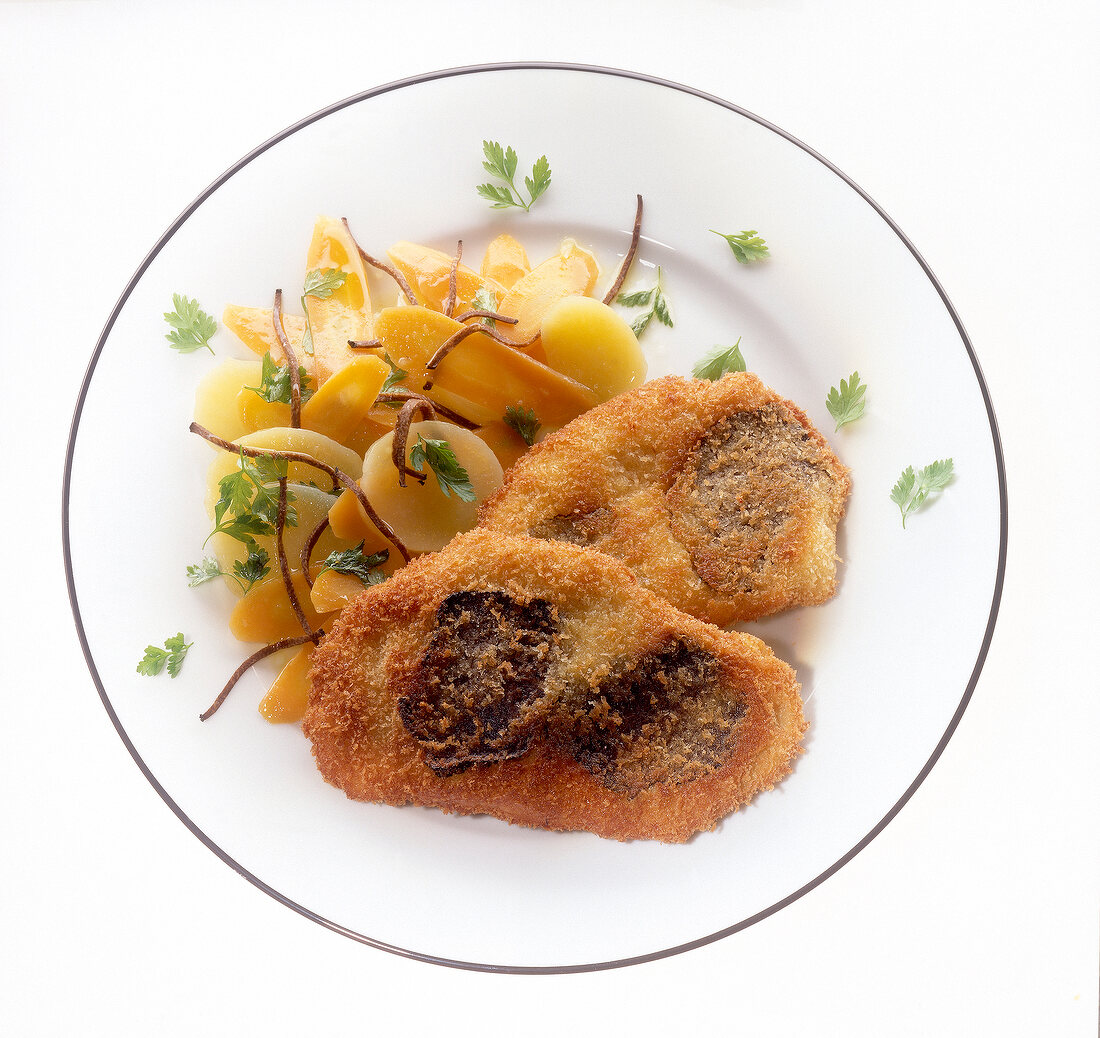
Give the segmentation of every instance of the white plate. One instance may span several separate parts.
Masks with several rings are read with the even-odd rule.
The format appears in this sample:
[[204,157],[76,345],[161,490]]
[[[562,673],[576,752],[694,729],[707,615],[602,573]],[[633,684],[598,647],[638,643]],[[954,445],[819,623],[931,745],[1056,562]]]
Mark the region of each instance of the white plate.
[[[973,351],[941,288],[909,242],[872,201],[825,160],[772,125],[723,101],[653,78],[595,68],[527,65],[458,69],[376,88],[307,118],[255,150],[207,189],[158,242],[124,292],[98,344],[76,410],[65,485],[66,553],[74,612],[92,675],[123,740],[146,776],[189,828],[232,867],[286,905],[356,939],[416,957],[466,966],[531,972],[599,968],[671,954],[735,932],[801,896],[857,853],[895,815],[937,759],[969,699],[983,661],[999,603],[1005,551],[1005,481],[994,417]],[[206,725],[197,716],[247,651],[225,629],[228,592],[214,585],[189,590],[184,575],[208,531],[201,490],[210,448],[187,433],[195,387],[205,370],[238,350],[224,331],[214,341],[219,355],[178,355],[165,344],[163,316],[175,291],[191,295],[216,316],[230,301],[267,306],[275,288],[300,285],[314,217],[345,214],[365,248],[378,254],[400,237],[451,248],[459,237],[471,257],[502,229],[515,233],[539,259],[568,234],[593,247],[612,272],[628,241],[636,192],[645,196],[644,239],[630,287],[645,284],[660,263],[676,327],[651,326],[642,338],[654,375],[689,368],[711,345],[740,339],[750,369],[805,408],[853,471],[854,490],[841,534],[842,586],[833,602],[752,626],[800,673],[811,726],[804,757],[782,785],[685,846],[629,844],[515,828],[494,820],[354,803],[319,779],[298,728],[265,724],[256,711],[267,674],[251,674]],[[554,182],[530,213],[492,210],[477,194],[483,137],[514,146],[524,171],[545,151]],[[888,492],[903,468],[948,456],[955,458],[956,481],[904,528]],[[195,643],[178,680],[143,678],[134,671],[143,649],[179,631]],[[857,368],[869,387],[866,416],[835,434],[824,404],[826,391]],[[759,231],[772,248],[767,262],[742,267],[711,229]],[[624,136],[621,112],[636,129]]]

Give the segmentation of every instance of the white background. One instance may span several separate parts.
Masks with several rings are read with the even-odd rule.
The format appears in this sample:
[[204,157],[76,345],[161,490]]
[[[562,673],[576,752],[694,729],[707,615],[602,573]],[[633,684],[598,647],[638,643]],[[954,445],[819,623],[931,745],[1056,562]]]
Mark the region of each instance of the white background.
[[[943,2],[687,0],[622,2],[349,4],[0,3],[0,307],[4,364],[3,443],[12,466],[4,523],[3,674],[7,729],[0,758],[0,1032],[16,1035],[386,1033],[805,1033],[815,1035],[1091,1035],[1096,1034],[1098,881],[1095,628],[1097,495],[1094,457],[1097,363],[1097,9],[1090,3]],[[69,423],[87,360],[118,295],[154,241],[201,189],[254,145],[326,104],[379,83],[458,64],[524,60],[587,62],[649,73],[717,94],[781,126],[833,161],[892,215],[938,275],[971,336],[997,411],[1009,473],[1009,563],[1000,620],[976,695],[936,768],[898,816],[853,862],[791,906],[740,934],[676,958],[606,973],[558,977],[491,976],[432,967],[358,945],[292,913],[233,873],[180,824],[137,770],[106,716],[80,654],[66,597],[60,549],[60,481]],[[609,112],[608,134],[645,134],[646,126]],[[929,648],[916,630],[908,667]],[[104,487],[122,502],[140,487]]]

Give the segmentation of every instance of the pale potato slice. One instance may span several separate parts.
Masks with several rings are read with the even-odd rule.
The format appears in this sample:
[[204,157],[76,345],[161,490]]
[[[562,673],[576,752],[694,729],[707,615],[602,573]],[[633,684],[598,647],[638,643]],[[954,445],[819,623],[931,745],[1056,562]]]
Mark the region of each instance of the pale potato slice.
[[361,485],[371,504],[411,552],[438,551],[458,533],[472,529],[476,523],[478,504],[496,491],[503,479],[503,470],[492,450],[473,433],[450,423],[430,421],[411,424],[406,457],[410,457],[418,437],[448,441],[459,463],[466,471],[477,499],[467,503],[454,494],[445,495],[430,467],[425,468],[427,478],[423,483],[411,477],[406,478],[406,487],[399,486],[398,472],[392,461],[393,433],[389,433],[371,446],[364,459]]
[[[362,472],[362,460],[355,452],[324,435],[310,430],[278,427],[246,434],[232,440],[242,446],[307,454],[313,458],[343,471],[354,479],[358,479]],[[238,456],[220,449],[208,469],[205,503],[208,515],[213,518],[214,507],[220,496],[219,482],[238,468]],[[331,485],[331,479],[322,471],[305,463],[293,462],[288,467],[288,479],[291,483],[314,484],[327,490]]]
[[227,359],[204,376],[197,387],[194,412],[194,420],[223,439],[235,440],[249,431],[238,404],[238,396],[244,386],[260,386],[262,375],[262,364],[257,360]]

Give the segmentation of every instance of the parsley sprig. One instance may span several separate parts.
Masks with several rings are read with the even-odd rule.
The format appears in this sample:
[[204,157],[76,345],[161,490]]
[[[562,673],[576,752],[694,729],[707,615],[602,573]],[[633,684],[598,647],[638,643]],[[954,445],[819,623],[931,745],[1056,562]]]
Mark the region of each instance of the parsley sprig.
[[306,275],[301,298],[301,303],[305,318],[305,326],[302,342],[302,348],[306,354],[313,355],[314,351],[311,324],[305,298],[310,297],[322,300],[330,298],[335,291],[343,286],[348,276],[346,272],[333,268],[311,269]]
[[673,322],[667,299],[664,294],[661,276],[661,269],[659,265],[656,269],[656,283],[651,288],[631,293],[619,293],[614,302],[626,307],[637,307],[648,306],[648,310],[639,316],[630,324],[636,336],[640,336],[655,316],[660,323],[673,328]]
[[190,353],[205,348],[214,353],[209,341],[216,332],[218,327],[215,319],[201,309],[197,300],[178,294],[173,294],[174,311],[164,313],[164,318],[172,330],[165,336],[172,348],[181,353]]
[[234,560],[232,573],[224,571],[216,558],[204,557],[200,563],[187,566],[188,586],[194,588],[202,585],[220,576],[226,577],[235,581],[243,593],[247,593],[253,585],[266,577],[271,570],[269,553],[250,538],[244,542],[249,552],[244,560]]
[[866,384],[861,383],[858,370],[847,380],[842,379],[838,388],[832,386],[826,399],[826,407],[836,423],[835,429],[838,430],[843,426],[857,420],[864,414],[865,402]]
[[518,164],[518,158],[512,147],[503,148],[498,142],[483,140],[483,167],[490,175],[506,182],[507,187],[486,183],[477,186],[478,194],[491,202],[494,208],[517,207],[529,211],[531,206],[545,191],[551,183],[551,170],[545,154],[536,160],[532,168],[532,175],[523,178],[530,198],[525,201],[514,180]]
[[166,669],[171,677],[175,678],[180,672],[184,660],[193,643],[186,643],[183,633],[178,634],[165,640],[163,649],[153,645],[146,645],[143,656],[136,666],[137,673],[146,676],[157,676]]
[[416,472],[423,473],[425,464],[431,468],[437,479],[441,492],[448,497],[453,495],[465,502],[472,502],[476,500],[476,495],[466,470],[459,464],[456,456],[448,441],[439,439],[425,439],[418,433],[416,442],[409,455],[410,464]]
[[521,405],[507,405],[503,418],[504,423],[516,431],[528,446],[532,446],[541,427],[541,423],[533,409],[526,409]]
[[380,392],[387,392],[395,386],[407,378],[408,372],[400,367],[393,361],[388,352],[384,352],[382,358],[386,364],[390,367],[390,371],[385,380],[381,388]]
[[941,492],[953,478],[954,470],[953,459],[948,458],[935,461],[916,472],[911,465],[904,470],[891,491],[890,498],[900,509],[904,528],[909,515],[923,506],[931,494]]
[[747,264],[763,259],[769,255],[769,250],[765,241],[753,230],[744,231],[739,234],[728,234],[712,229],[711,232],[717,234],[726,240],[738,263]]
[[740,350],[741,337],[731,347],[717,346],[693,367],[692,373],[694,378],[716,381],[728,372],[746,372],[746,363]]
[[[267,402],[290,404],[292,393],[291,371],[288,365],[278,365],[268,351],[262,359],[261,384],[257,387],[244,387],[255,393]],[[313,395],[312,380],[303,366],[299,365],[300,399],[303,404]]]
[[329,570],[357,577],[364,585],[368,586],[380,583],[386,579],[386,575],[379,569],[389,558],[389,551],[384,549],[376,553],[366,555],[363,550],[365,541],[361,541],[357,547],[341,551],[335,550],[323,561],[319,574]]
[[[257,536],[275,536],[278,508],[278,481],[287,477],[288,465],[287,459],[265,455],[248,458],[241,450],[238,470],[222,478],[219,483],[219,498],[215,505],[215,527],[207,539],[217,533],[223,533],[245,544],[252,550]],[[295,495],[288,491],[286,497],[288,503],[285,519],[286,525],[297,526],[297,513],[289,504],[295,500]]]

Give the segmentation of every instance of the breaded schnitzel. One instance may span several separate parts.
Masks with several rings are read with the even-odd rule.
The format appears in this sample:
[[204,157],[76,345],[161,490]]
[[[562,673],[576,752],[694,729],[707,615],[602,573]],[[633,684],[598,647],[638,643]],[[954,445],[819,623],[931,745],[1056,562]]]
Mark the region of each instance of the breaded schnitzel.
[[725,632],[684,614],[639,586],[625,566],[606,555],[569,545],[476,530],[456,538],[442,551],[416,559],[382,584],[369,588],[349,605],[313,655],[312,689],[303,727],[322,775],[354,799],[432,807],[451,813],[487,813],[512,823],[557,830],[587,830],[603,837],[683,842],[787,775],[806,727],[794,672],[754,636]]
[[478,524],[484,528],[588,546],[622,560],[645,586],[692,615],[720,625],[761,617],[794,606],[820,603],[833,595],[836,585],[836,532],[850,488],[849,474],[803,412],[750,374],[736,373],[714,381],[667,376],[616,397],[577,418],[535,446],[507,473],[502,488],[481,507]]

